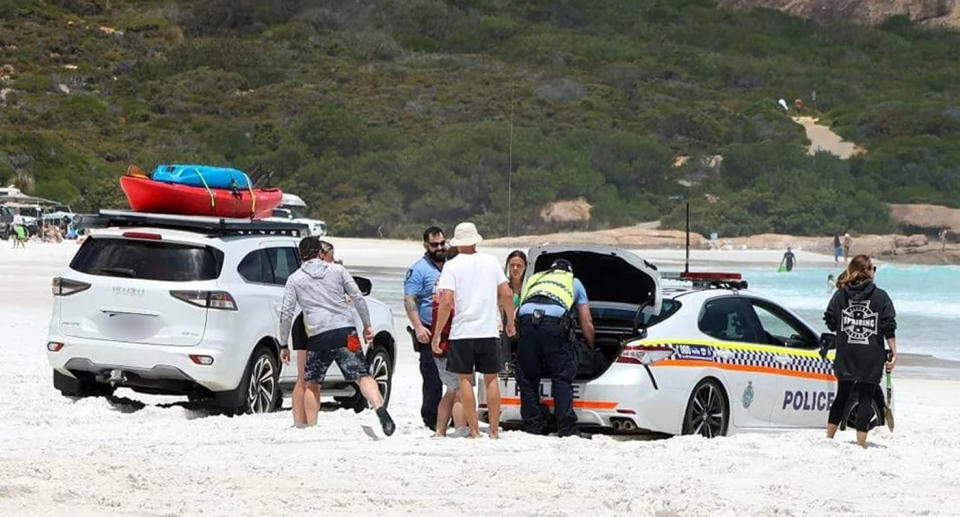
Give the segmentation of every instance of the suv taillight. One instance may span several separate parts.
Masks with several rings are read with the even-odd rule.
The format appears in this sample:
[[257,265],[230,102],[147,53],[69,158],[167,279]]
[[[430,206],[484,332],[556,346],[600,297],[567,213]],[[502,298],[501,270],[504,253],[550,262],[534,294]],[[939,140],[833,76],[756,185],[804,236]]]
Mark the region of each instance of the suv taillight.
[[51,287],[53,295],[58,296],[65,296],[89,289],[92,285],[88,283],[72,280],[60,277],[53,278]]
[[196,306],[214,309],[228,310],[237,311],[237,306],[235,300],[228,292],[222,291],[188,290],[190,291],[169,291],[173,297]]

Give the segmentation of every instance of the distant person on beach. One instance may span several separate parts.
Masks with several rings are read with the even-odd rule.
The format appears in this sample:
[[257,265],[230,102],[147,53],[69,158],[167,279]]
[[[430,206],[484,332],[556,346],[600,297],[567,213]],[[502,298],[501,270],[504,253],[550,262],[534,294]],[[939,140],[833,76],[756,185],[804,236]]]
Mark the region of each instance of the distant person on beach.
[[844,264],[846,265],[849,259],[852,246],[853,239],[851,237],[849,233],[845,233],[843,241],[843,250]]
[[836,281],[833,274],[829,274],[827,280],[827,292],[830,293],[834,292],[836,288]]
[[789,272],[793,269],[796,262],[796,258],[790,247],[788,246],[787,250],[784,254],[781,263],[781,267],[785,268],[785,271]]
[[[285,364],[289,364],[289,351],[286,347],[297,305],[302,309],[305,328],[308,336],[304,378],[306,385],[304,396],[305,426],[316,426],[320,400],[320,387],[331,364],[336,362],[346,381],[356,383],[360,392],[375,409],[385,435],[393,435],[395,424],[384,406],[377,384],[371,376],[360,340],[355,328],[353,308],[359,314],[363,327],[363,339],[369,343],[374,338],[367,304],[355,281],[342,265],[328,262],[323,258],[332,253],[333,245],[312,236],[300,240],[300,255],[306,260],[299,269],[288,277],[282,302],[279,334],[282,350],[281,357]],[[347,303],[345,296],[349,296],[353,303]]]
[[[504,273],[495,257],[477,252],[477,246],[483,239],[472,222],[464,222],[457,225],[451,245],[458,248],[459,255],[444,265],[438,284],[440,303],[435,328],[443,328],[455,308],[450,336],[447,369],[459,376],[461,396],[471,439],[479,436],[476,402],[472,384],[475,371],[482,372],[486,390],[490,438],[499,438],[500,397],[498,373],[499,369],[497,343],[499,336],[499,314],[506,314],[507,320],[505,327],[506,335],[512,338],[516,333],[512,296]],[[435,353],[440,353],[441,333],[433,332],[431,347]]]
[[420,413],[424,425],[433,431],[437,430],[438,407],[443,393],[443,386],[430,345],[433,329],[433,308],[437,282],[446,261],[446,242],[443,230],[435,226],[430,226],[422,234],[424,253],[407,271],[404,283],[404,306],[407,317],[411,324],[414,349],[419,354],[419,368],[422,381],[421,391],[422,395]]
[[799,117],[803,108],[804,104],[803,100],[799,98],[797,98],[794,103],[796,114]]
[[25,221],[18,208],[14,213],[12,218],[11,227],[13,231],[12,242],[12,247],[15,248],[19,246],[25,248],[25,243],[29,235],[25,226]]
[[[857,397],[858,407],[856,416],[857,444],[865,448],[869,423],[872,415],[873,399],[884,371],[891,372],[896,364],[897,354],[895,333],[897,326],[895,309],[893,303],[885,291],[877,287],[874,282],[876,269],[868,255],[857,255],[852,260],[837,285],[838,289],[831,299],[823,317],[828,329],[836,334],[836,355],[834,361],[834,372],[838,382],[837,393],[829,412],[827,432],[827,438],[833,438],[842,419],[846,418],[845,412],[852,395]],[[889,359],[883,342],[889,347],[890,353]]]
[[939,240],[941,247],[941,253],[945,252],[946,239],[947,233],[948,231],[946,227],[943,227],[940,231],[938,235]]
[[835,263],[839,263],[843,253],[843,250],[841,240],[839,234],[835,234],[833,241],[834,253]]

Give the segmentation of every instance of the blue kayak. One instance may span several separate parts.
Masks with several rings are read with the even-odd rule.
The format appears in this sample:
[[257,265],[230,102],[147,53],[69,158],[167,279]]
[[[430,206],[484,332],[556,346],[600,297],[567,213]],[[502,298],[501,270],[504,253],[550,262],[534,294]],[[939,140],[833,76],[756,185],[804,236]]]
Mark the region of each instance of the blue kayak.
[[220,189],[231,189],[246,190],[251,188],[251,183],[246,173],[237,169],[202,165],[158,165],[151,175],[151,180],[197,187],[204,187]]

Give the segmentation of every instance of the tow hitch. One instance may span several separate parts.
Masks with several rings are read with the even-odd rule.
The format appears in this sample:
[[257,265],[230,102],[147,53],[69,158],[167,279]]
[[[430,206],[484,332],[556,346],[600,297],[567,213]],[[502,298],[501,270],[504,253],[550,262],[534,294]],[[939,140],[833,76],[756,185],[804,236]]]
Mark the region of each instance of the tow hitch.
[[107,383],[114,386],[125,383],[127,378],[121,369],[113,369],[108,372],[102,372],[95,377],[96,381],[102,383]]

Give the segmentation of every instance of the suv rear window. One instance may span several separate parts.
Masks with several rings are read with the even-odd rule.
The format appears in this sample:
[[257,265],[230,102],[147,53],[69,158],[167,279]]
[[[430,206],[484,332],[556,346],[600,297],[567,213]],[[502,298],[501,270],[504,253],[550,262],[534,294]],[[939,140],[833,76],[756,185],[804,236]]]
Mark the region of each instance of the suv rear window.
[[180,282],[217,279],[224,259],[221,251],[208,247],[153,241],[106,238],[88,238],[84,243],[70,264],[71,269],[87,274],[152,280]]

